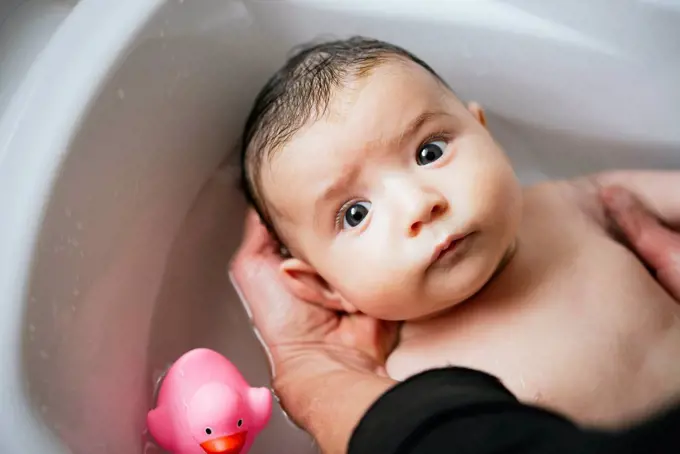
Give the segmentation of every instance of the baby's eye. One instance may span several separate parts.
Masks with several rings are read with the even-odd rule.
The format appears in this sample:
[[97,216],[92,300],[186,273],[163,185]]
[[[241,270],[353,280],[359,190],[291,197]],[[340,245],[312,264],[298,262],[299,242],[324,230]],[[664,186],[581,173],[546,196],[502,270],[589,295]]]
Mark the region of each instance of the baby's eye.
[[343,219],[343,229],[350,229],[355,227],[359,225],[365,218],[368,214],[371,207],[371,202],[365,201],[357,202],[353,204],[347,208],[344,214]]
[[416,159],[418,165],[423,166],[428,165],[437,160],[442,156],[447,145],[447,143],[443,141],[434,141],[428,143],[421,147],[417,154]]

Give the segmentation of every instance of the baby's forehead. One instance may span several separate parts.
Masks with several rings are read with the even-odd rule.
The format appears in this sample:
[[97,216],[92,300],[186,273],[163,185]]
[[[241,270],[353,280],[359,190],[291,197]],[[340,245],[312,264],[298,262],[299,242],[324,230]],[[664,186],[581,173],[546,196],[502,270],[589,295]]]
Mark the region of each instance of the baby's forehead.
[[346,158],[349,151],[387,141],[401,134],[406,127],[417,117],[428,112],[440,112],[448,110],[451,106],[452,93],[431,74],[421,67],[410,61],[397,61],[374,68],[371,73],[361,78],[356,78],[338,86],[332,94],[327,107],[321,115],[311,118],[297,131],[289,137],[286,143],[271,155],[273,160],[289,158],[291,154],[307,151],[314,155],[329,154],[336,158]]
[[278,216],[298,218],[301,214],[296,202],[305,203],[318,196],[329,182],[347,173],[356,162],[388,143],[398,141],[404,132],[415,119],[429,112],[442,112],[450,108],[450,91],[425,69],[412,62],[396,60],[376,67],[366,76],[346,81],[333,92],[326,110],[318,117],[310,119],[262,164],[262,182],[266,198]]

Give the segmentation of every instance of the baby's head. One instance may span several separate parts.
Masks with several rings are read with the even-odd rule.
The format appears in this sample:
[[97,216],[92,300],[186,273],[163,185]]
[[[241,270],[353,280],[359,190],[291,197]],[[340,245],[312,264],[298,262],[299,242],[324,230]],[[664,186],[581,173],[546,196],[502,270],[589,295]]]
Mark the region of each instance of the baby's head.
[[472,296],[490,279],[514,242],[521,212],[521,189],[507,158],[486,129],[484,113],[475,103],[466,107],[428,65],[399,47],[364,37],[315,45],[297,54],[271,78],[259,94],[245,126],[242,154],[243,177],[247,195],[265,222],[290,253],[281,268],[290,289],[302,299],[349,311],[357,310],[388,321],[415,319],[437,313]]

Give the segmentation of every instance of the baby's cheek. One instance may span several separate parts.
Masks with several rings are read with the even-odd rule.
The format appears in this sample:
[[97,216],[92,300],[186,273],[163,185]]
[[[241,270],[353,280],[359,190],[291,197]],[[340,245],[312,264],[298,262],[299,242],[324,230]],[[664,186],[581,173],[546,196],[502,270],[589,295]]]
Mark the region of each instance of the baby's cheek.
[[501,222],[508,216],[513,214],[516,210],[518,206],[517,201],[519,190],[519,185],[510,166],[503,161],[499,160],[483,169],[479,169],[478,174],[471,188],[469,200],[474,204],[474,210],[482,223],[486,221],[497,222]]
[[384,319],[391,319],[397,314],[404,312],[399,308],[409,300],[407,296],[411,294],[410,287],[412,287],[411,279],[407,274],[371,260],[366,260],[356,264],[347,273],[347,278],[341,281],[339,289],[344,298],[365,314]]

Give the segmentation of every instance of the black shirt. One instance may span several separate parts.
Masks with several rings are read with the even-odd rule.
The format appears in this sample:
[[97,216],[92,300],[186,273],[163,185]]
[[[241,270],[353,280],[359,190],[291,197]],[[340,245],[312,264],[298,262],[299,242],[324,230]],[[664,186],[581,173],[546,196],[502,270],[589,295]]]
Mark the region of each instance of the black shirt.
[[370,408],[355,430],[349,444],[349,454],[568,454],[631,454],[680,453],[680,405],[634,427],[617,432],[598,431],[581,429],[568,420],[546,410],[522,404],[494,377],[481,372],[463,368],[448,368],[429,371],[410,378],[388,391]]

